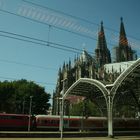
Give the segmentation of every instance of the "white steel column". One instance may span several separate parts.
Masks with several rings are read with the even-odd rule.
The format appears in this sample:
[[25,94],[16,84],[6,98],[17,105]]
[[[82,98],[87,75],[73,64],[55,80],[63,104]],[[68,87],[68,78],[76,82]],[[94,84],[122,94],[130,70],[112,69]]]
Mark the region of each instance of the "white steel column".
[[60,122],[59,126],[60,134],[60,138],[63,139],[63,101],[64,103],[63,98],[64,97],[60,98]]
[[31,118],[32,110],[31,112],[32,106],[32,100],[33,96],[30,96],[30,101],[29,112],[29,116],[28,127],[28,131],[30,131],[31,125]]
[[61,102],[60,109],[61,109],[60,114],[60,127],[59,125],[60,131],[61,133],[60,138],[63,139],[63,133],[64,119],[63,121],[64,117],[63,119],[64,115],[64,96],[63,98],[65,91],[65,81],[68,79],[64,79],[63,81],[62,79],[63,84],[63,88],[60,94],[61,94],[62,97],[60,98]]
[[113,137],[113,123],[112,110],[113,101],[111,95],[109,95],[108,98],[108,137]]

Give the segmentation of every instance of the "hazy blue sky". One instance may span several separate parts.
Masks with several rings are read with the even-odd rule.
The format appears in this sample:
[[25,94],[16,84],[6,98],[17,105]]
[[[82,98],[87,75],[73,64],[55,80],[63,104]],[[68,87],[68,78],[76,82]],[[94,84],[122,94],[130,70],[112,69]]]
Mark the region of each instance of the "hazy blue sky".
[[[88,52],[92,52],[94,56],[94,50],[96,48],[97,40],[97,33],[99,29],[101,20],[103,21],[108,48],[112,51],[112,48],[118,44],[120,21],[120,17],[123,17],[125,27],[128,40],[133,49],[137,50],[139,58],[140,56],[140,7],[140,0],[0,0],[0,69],[0,79],[1,81],[5,80],[22,79],[22,78],[36,82],[40,82],[39,84],[44,87],[46,91],[52,94],[53,90],[55,89],[58,71],[59,67],[63,65],[64,61],[67,62],[70,60],[73,61],[74,57],[78,55],[84,47]],[[65,51],[66,47],[72,47],[71,51]],[[47,26],[50,24],[51,26]],[[46,43],[49,41],[50,43]]]

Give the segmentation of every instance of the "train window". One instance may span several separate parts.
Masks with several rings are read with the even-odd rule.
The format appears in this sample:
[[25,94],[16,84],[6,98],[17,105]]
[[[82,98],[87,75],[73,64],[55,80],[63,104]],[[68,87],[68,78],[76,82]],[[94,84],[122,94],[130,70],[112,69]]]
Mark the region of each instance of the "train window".
[[23,118],[24,117],[18,116],[11,116],[11,119],[22,120]]
[[50,120],[50,124],[53,124],[53,120]]
[[0,116],[0,119],[4,119],[4,116]]
[[40,122],[44,124],[59,124],[59,120],[38,120],[38,124]]
[[50,124],[51,123],[50,120],[41,120],[39,121],[43,124]]
[[2,120],[7,119],[11,119],[11,116],[0,116],[0,119],[4,119]]
[[49,123],[52,124],[56,124],[57,122],[57,120],[49,120]]
[[59,124],[59,120],[55,120],[55,124]]
[[[27,116],[22,118],[24,119],[22,120],[29,120],[29,117]],[[33,119],[32,117],[31,119]]]
[[69,122],[66,120],[64,120],[64,124],[67,124]]
[[57,120],[52,120],[52,124],[57,124]]
[[48,121],[46,120],[44,120],[43,123],[48,124]]
[[38,119],[36,122],[39,123],[43,122],[42,121]]
[[59,124],[59,120],[57,120],[57,124]]
[[53,124],[53,120],[50,120],[50,124]]
[[5,119],[5,120],[9,119],[20,120],[27,120],[29,118],[25,116],[26,117],[22,116],[9,116],[3,115],[5,116],[0,116],[0,119]]

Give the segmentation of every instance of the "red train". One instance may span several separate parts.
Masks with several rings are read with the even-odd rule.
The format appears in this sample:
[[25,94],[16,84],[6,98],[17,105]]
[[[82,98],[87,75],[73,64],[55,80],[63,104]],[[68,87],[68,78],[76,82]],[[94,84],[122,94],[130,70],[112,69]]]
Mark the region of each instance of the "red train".
[[[108,126],[107,119],[107,117],[89,117],[86,119],[82,117],[78,116],[80,117],[73,116],[73,117],[64,116],[63,122],[64,130],[107,130]],[[53,129],[59,129],[59,126],[60,116],[53,116],[41,115],[37,115],[36,118],[36,129],[46,130]],[[115,118],[113,121],[113,126],[114,130],[135,130],[140,129],[140,119],[130,118]]]
[[[60,116],[46,115],[41,115],[31,116],[31,117],[28,115],[10,114],[0,114],[0,130],[28,130],[29,120],[29,116],[31,120],[30,122],[30,126],[31,130],[59,130],[59,128]],[[69,116],[71,117],[65,116],[64,117],[63,121],[64,123],[64,130],[107,130],[107,118],[105,117],[89,117],[86,119],[82,118],[84,117]],[[140,128],[140,121],[139,119],[127,118],[121,119],[123,118],[116,118],[113,120],[113,124],[114,130],[136,130]]]
[[[64,116],[63,121],[63,125],[65,130],[80,130],[84,129],[89,130],[98,129],[102,130],[100,129],[106,129],[107,127],[107,119],[104,117],[89,117],[88,119],[84,119],[83,117],[72,116],[68,117],[69,116]],[[60,116],[51,116],[41,115],[37,115],[36,118],[36,128],[39,129],[43,130],[44,129],[53,129],[58,130],[59,128]]]

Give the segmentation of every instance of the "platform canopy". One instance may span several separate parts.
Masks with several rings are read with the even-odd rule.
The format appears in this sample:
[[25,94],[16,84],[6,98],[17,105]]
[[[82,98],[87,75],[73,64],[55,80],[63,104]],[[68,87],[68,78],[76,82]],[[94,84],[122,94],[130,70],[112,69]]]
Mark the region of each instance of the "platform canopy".
[[89,99],[97,105],[101,111],[102,111],[103,115],[107,115],[107,101],[108,91],[105,87],[105,85],[98,81],[94,79],[85,78],[81,78],[75,82],[66,92],[63,97],[65,98],[63,99],[67,99],[70,96],[74,95],[77,96],[81,96],[85,97]]
[[110,93],[112,94],[113,98],[114,105],[113,108],[119,109],[123,106],[125,105],[127,106],[136,112],[140,112],[140,59],[139,59],[136,61],[130,66],[117,78],[112,87],[112,89]]

